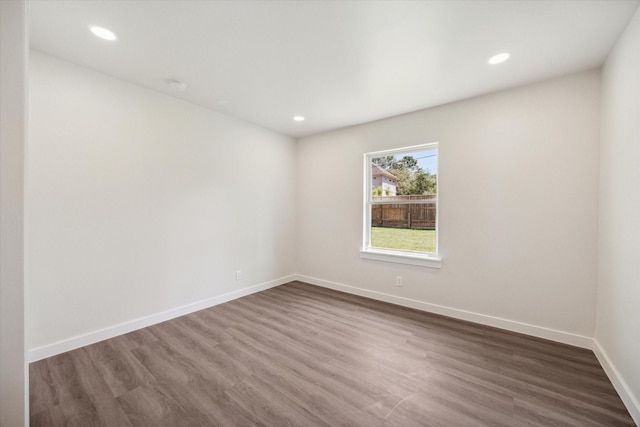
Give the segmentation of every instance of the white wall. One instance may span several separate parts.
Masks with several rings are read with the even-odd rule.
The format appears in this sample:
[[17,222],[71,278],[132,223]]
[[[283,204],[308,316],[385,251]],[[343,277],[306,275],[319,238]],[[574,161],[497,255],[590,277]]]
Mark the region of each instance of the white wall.
[[600,158],[600,199],[598,301],[596,339],[602,353],[601,361],[614,381],[618,380],[617,388],[638,424],[640,424],[640,205],[640,12],[638,10],[604,65],[602,80],[602,128]]
[[26,9],[24,1],[0,1],[0,211],[0,426],[11,427],[28,425],[28,390],[25,340],[24,336],[25,326],[23,232],[23,208],[24,158],[26,134],[26,68],[27,52]]
[[[295,242],[295,141],[290,138],[33,51],[30,72],[30,115],[26,203],[27,283],[29,303],[28,348],[60,348],[56,343],[230,292],[294,274]],[[243,270],[243,280],[235,280],[235,270]]]
[[[298,147],[298,272],[308,281],[353,291],[343,285],[360,288],[357,292],[473,320],[586,346],[590,345],[595,325],[597,245],[597,216],[599,108],[599,72],[591,71],[367,124],[300,139]],[[359,252],[362,243],[363,153],[424,143],[439,142],[439,226],[442,266],[441,270],[360,259]],[[324,191],[326,169],[343,185],[331,192]],[[404,275],[404,287],[395,287],[395,275]]]
[[[608,60],[603,73],[602,146],[598,147],[600,108],[598,71],[587,72],[363,125],[301,139],[296,147],[291,139],[190,104],[34,52],[30,72],[30,134],[26,202],[29,317],[28,347],[53,347],[59,342],[261,283],[277,280],[296,271],[309,281],[580,345],[593,335],[598,291],[597,353],[638,423],[640,388],[640,334],[640,178],[638,170],[640,143],[640,11]],[[444,263],[440,270],[359,259],[362,236],[362,153],[436,141],[440,142],[440,247]],[[24,352],[20,350],[22,319],[21,247],[21,134],[20,57],[7,62],[6,46],[26,43],[14,15],[23,13],[21,1],[2,3],[2,245],[1,425],[19,425],[24,418]],[[339,185],[328,192],[322,178],[329,168]],[[233,271],[243,269],[245,279],[236,283]],[[404,287],[394,287],[397,274],[404,275]],[[7,133],[8,114],[17,121]],[[598,241],[598,195],[601,199]]]

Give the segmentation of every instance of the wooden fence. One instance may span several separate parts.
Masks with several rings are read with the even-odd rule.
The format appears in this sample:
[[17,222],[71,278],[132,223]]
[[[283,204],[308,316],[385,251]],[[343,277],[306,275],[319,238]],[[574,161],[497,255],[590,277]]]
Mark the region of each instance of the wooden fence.
[[[413,196],[400,196],[374,197],[371,209],[371,226],[398,228],[425,229],[435,229],[437,208],[436,195],[417,195]],[[426,203],[411,203],[412,200],[431,200]]]

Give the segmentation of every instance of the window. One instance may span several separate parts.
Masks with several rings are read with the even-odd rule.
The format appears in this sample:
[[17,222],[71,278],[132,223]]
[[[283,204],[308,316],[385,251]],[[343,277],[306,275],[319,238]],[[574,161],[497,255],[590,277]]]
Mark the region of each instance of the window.
[[362,258],[440,268],[441,259],[438,254],[438,214],[438,143],[422,145],[365,154],[364,165],[365,170],[363,247],[361,251]]

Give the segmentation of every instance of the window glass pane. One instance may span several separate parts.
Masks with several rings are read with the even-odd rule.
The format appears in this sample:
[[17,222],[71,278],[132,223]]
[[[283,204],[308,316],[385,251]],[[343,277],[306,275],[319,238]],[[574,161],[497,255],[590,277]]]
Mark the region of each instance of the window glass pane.
[[377,248],[405,250],[436,253],[437,181],[437,147],[422,150],[392,154],[371,158],[370,231],[370,247]]

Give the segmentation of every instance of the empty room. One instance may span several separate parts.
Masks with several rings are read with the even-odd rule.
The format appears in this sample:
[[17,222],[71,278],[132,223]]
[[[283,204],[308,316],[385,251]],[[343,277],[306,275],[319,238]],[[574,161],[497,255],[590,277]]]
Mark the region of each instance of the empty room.
[[318,1],[56,1],[1,0],[0,9],[0,426],[638,426],[640,419],[640,0]]

